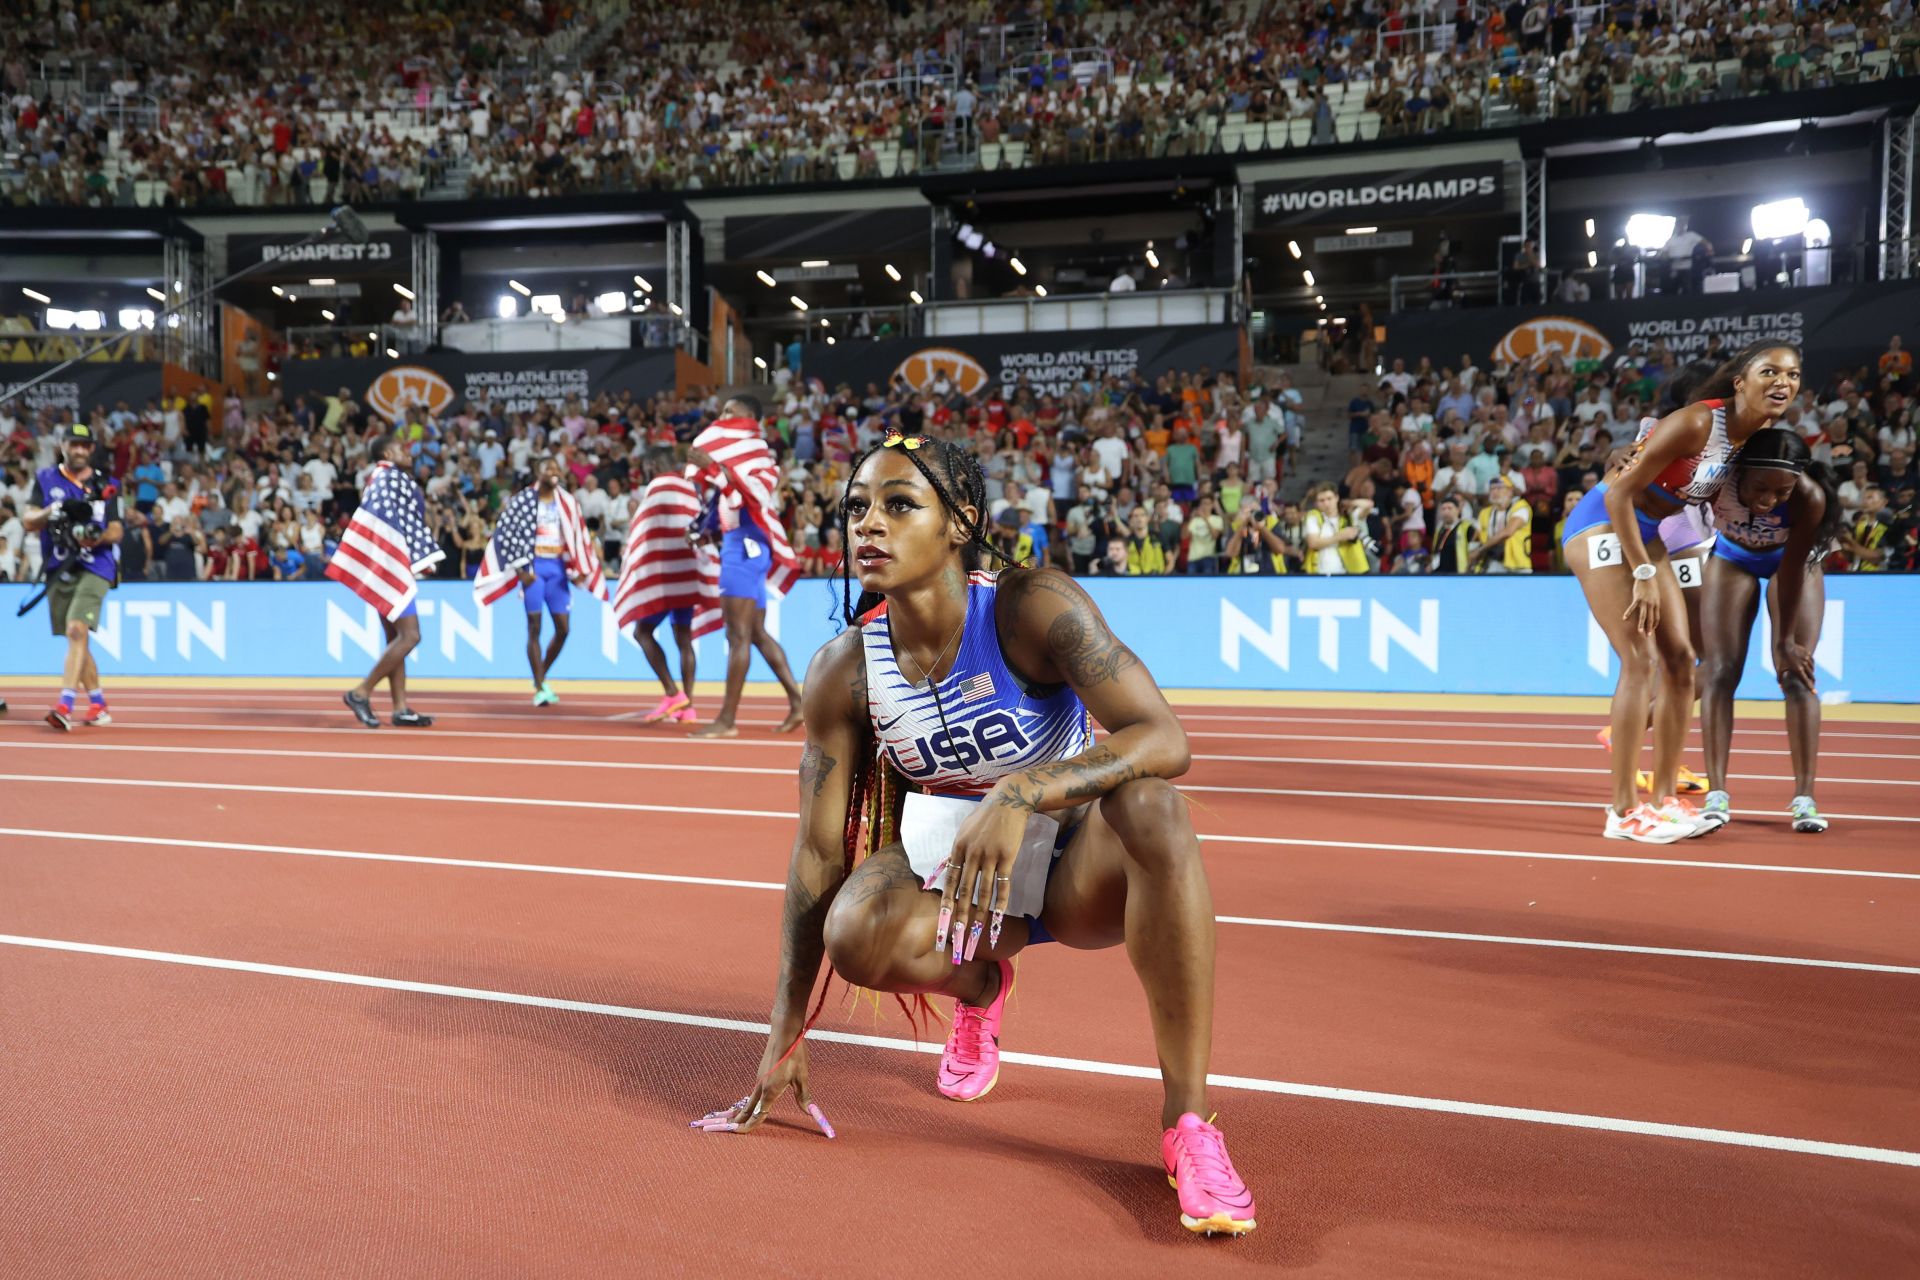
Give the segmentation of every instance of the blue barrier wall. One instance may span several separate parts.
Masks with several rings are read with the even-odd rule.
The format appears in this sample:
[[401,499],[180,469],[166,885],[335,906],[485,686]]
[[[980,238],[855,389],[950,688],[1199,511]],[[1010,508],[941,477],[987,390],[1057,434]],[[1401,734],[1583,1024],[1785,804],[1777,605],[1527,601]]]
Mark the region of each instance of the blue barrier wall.
[[[1116,630],[1167,687],[1519,694],[1608,694],[1615,678],[1610,653],[1572,578],[1311,579],[1092,580],[1086,584]],[[132,584],[110,593],[95,650],[104,675],[360,676],[383,643],[374,613],[344,588],[331,583],[293,584]],[[1920,577],[1829,576],[1826,627],[1817,656],[1821,692],[1861,701],[1920,702],[1920,665],[1912,655],[1920,629]],[[421,596],[423,639],[411,667],[420,676],[525,678],[524,617],[515,596],[490,609],[476,604],[466,583],[426,583]],[[576,590],[574,636],[554,673],[556,678],[651,678],[637,646],[614,628],[610,610]],[[0,675],[57,673],[64,642],[50,635],[44,605],[19,620],[13,614],[27,587],[0,584]],[[806,580],[768,616],[797,672],[833,631],[834,584]],[[1776,698],[1763,614],[1740,695]],[[703,678],[723,673],[724,640],[716,635],[699,642]],[[771,679],[756,655],[752,678]]]

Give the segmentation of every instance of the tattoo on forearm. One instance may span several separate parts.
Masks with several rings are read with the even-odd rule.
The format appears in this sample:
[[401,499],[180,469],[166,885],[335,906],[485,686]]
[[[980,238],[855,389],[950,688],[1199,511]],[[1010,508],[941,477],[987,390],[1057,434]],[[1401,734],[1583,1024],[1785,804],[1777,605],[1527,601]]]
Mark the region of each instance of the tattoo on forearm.
[[[817,891],[807,885],[796,869],[789,877],[782,923],[782,967],[790,982],[801,981],[809,989],[824,953],[824,924],[833,895],[831,891]],[[804,1003],[806,993],[803,988],[800,998]]]
[[1116,678],[1138,663],[1137,659],[1086,605],[1077,605],[1055,619],[1048,631],[1048,646],[1057,664],[1076,688],[1085,689]]
[[809,742],[804,749],[799,768],[799,779],[802,792],[818,799],[839,762],[836,758],[826,754],[817,744]]
[[1023,785],[1015,779],[1008,779],[1000,785],[1005,788],[995,802],[1000,806],[1020,809],[1030,813],[1038,813],[1044,796],[1044,788],[1042,784]]
[[[1055,782],[1063,781],[1067,784],[1062,794],[1067,801],[1079,801],[1101,797],[1126,782],[1154,775],[1121,757],[1108,746],[1100,743],[1080,756],[1031,769],[1021,776],[1028,787],[1009,781],[1007,794],[1018,793],[1033,800],[1030,811],[1037,811],[1039,797]],[[1003,798],[1001,804],[1019,804]]]

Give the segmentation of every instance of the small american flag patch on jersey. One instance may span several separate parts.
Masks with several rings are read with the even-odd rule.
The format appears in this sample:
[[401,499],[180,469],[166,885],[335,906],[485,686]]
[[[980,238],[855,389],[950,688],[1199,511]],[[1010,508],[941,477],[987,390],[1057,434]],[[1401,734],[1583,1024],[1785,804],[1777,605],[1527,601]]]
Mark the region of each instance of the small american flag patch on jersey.
[[960,686],[961,701],[963,705],[992,697],[995,692],[991,673],[981,673],[964,680]]

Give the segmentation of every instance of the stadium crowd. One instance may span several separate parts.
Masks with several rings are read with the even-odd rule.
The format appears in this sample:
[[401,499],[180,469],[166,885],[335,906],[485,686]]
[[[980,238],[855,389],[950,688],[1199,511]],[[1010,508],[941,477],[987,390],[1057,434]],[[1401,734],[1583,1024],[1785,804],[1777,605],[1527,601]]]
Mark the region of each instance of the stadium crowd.
[[[891,431],[971,440],[987,474],[993,544],[1012,561],[1051,563],[1081,575],[1559,572],[1559,524],[1658,403],[1661,384],[1681,366],[1669,350],[1637,344],[1613,358],[1570,366],[1556,356],[1515,366],[1397,360],[1346,406],[1349,464],[1343,475],[1315,478],[1302,502],[1280,497],[1305,429],[1304,398],[1282,371],[1253,386],[1207,368],[1150,379],[1109,377],[1056,397],[1023,385],[966,396],[940,377],[929,387],[826,387],[802,376],[769,403],[765,430],[788,471],[784,519],[811,575],[838,573],[844,556],[833,514],[852,457]],[[130,515],[122,553],[125,579],[317,579],[358,499],[369,441],[388,424],[345,389],[248,413],[237,396],[96,407],[89,416]],[[510,413],[470,402],[439,419],[416,409],[402,416],[449,578],[477,571],[493,518],[542,456],[558,453],[608,563],[617,563],[637,494],[653,468],[680,466],[686,445],[719,405],[666,393],[646,402],[625,394]],[[1848,531],[1830,566],[1871,571],[1920,569],[1912,358],[1897,336],[1874,364],[1810,385],[1784,419],[1836,473]],[[0,578],[29,579],[39,571],[39,546],[19,525],[36,468],[52,463],[57,422],[50,411],[30,420],[0,405]]]
[[[949,2],[909,6],[846,2],[636,0],[623,27],[600,26],[606,6],[551,0],[456,0],[364,10],[260,0],[240,7],[215,0],[29,0],[24,18],[0,29],[0,197],[20,205],[264,205],[409,198],[444,182],[471,195],[536,195],[888,176],[911,164],[1042,163],[1304,145],[1483,128],[1498,107],[1511,119],[1671,106],[1920,72],[1920,44],[1909,0],[1613,6],[1589,26],[1594,7],[1544,0],[1487,6],[1369,1],[1226,0],[1226,4]],[[78,95],[49,92],[41,71],[62,65],[88,87]],[[576,57],[543,56],[556,32],[575,35]]]

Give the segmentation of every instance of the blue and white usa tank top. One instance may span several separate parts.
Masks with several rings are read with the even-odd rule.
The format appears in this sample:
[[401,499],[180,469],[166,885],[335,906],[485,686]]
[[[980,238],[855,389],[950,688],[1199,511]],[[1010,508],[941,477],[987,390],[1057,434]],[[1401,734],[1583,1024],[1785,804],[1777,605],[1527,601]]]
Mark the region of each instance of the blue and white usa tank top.
[[1791,530],[1790,500],[1781,502],[1765,514],[1754,513],[1738,498],[1738,485],[1726,485],[1716,495],[1711,508],[1712,522],[1718,533],[1746,550],[1762,552],[1785,546]]
[[1036,766],[1080,755],[1094,740],[1090,713],[1070,685],[1030,689],[1009,668],[1001,652],[995,616],[997,575],[981,572],[970,577],[966,615],[953,668],[935,687],[909,682],[897,664],[892,647],[889,620],[884,608],[863,626],[864,659],[869,693],[869,710],[878,746],[901,776],[930,793],[969,796],[985,795],[1000,779]]

